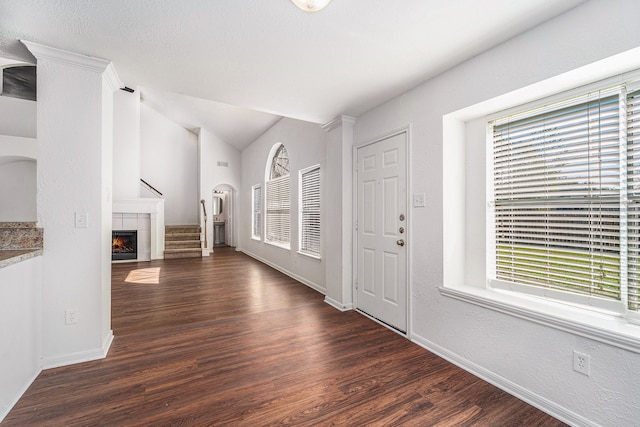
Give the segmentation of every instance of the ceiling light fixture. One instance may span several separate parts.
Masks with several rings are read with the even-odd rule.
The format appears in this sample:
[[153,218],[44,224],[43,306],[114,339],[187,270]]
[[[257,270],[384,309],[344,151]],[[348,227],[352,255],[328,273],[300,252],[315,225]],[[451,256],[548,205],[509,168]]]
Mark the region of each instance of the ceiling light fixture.
[[315,12],[320,10],[327,6],[331,0],[290,0],[301,9],[307,12]]

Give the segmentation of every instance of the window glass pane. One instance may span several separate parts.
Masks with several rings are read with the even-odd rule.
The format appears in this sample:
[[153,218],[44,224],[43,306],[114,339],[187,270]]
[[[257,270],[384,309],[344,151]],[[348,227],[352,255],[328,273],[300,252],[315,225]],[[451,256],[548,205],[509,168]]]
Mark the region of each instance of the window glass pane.
[[284,244],[289,244],[290,240],[290,181],[289,176],[285,176],[266,182],[266,240],[272,242]]
[[271,170],[270,179],[274,179],[280,177],[289,175],[289,159],[287,151],[284,145],[280,145],[276,151],[272,159],[271,166]]
[[616,300],[621,300],[620,241],[621,237],[620,214],[621,173],[620,162],[619,95],[596,93],[528,115],[502,119],[493,125],[493,166],[495,278],[509,282]]
[[320,237],[321,233],[320,224],[320,167],[314,168],[300,173],[301,189],[301,196],[300,198],[301,208],[300,229],[301,227],[300,246],[301,251],[316,255],[320,255]]

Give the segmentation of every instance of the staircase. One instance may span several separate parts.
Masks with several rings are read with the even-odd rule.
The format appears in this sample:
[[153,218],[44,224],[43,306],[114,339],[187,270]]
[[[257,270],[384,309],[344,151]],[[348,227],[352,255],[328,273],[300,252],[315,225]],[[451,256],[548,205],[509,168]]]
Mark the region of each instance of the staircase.
[[195,257],[201,257],[202,253],[200,235],[201,227],[198,225],[176,225],[165,227],[165,242],[164,259],[186,258]]

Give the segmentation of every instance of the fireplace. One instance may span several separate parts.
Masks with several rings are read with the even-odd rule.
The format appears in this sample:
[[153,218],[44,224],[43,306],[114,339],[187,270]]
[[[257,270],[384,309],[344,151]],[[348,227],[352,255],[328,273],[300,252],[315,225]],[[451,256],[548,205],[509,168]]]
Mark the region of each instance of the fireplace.
[[117,231],[112,231],[112,260],[133,260],[137,259],[137,230],[119,230]]

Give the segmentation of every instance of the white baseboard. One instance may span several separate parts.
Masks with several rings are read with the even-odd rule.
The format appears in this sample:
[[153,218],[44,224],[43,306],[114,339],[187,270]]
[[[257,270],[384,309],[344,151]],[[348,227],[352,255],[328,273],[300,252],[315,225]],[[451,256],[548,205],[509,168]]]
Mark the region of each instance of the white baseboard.
[[315,283],[310,281],[305,278],[287,270],[278,265],[273,263],[250,252],[240,248],[240,251],[249,256],[273,268],[294,279],[304,284],[320,293],[324,295],[326,294],[326,290],[321,286]]
[[0,413],[0,424],[11,410],[17,403],[23,395],[35,380],[42,370],[37,370],[32,376],[23,386],[16,395],[9,403]]
[[105,358],[113,341],[113,332],[110,330],[103,340],[102,348],[83,351],[59,356],[47,357],[43,357],[42,362],[42,369],[48,369],[80,363],[101,359]]
[[582,426],[597,427],[597,424],[521,386],[499,375],[432,342],[412,332],[411,337],[411,341],[459,367],[510,394],[569,425],[576,426]]
[[324,302],[328,304],[342,312],[353,310],[353,305],[352,303],[344,304],[334,299],[327,296],[325,296]]

